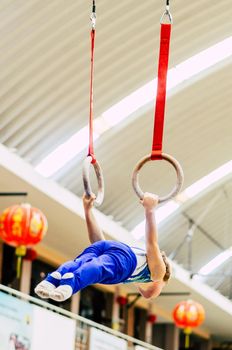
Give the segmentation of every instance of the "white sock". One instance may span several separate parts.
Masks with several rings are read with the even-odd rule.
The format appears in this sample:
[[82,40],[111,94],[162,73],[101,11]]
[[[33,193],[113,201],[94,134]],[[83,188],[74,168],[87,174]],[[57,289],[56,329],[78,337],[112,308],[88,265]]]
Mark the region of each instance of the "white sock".
[[[72,296],[73,292],[71,286],[67,285],[61,285],[54,290],[49,293],[49,297],[54,300],[58,301],[62,301],[66,300]],[[69,279],[74,277],[74,274],[72,273],[67,273],[62,276],[62,280]]]
[[[56,288],[53,284],[45,280],[43,280],[43,281],[39,283],[35,289],[35,293],[42,298],[47,299],[45,298],[49,298],[49,293]],[[51,276],[56,279],[61,280],[61,274],[59,272],[55,271],[51,273]]]
[[54,290],[49,293],[49,297],[54,300],[60,302],[66,300],[72,296],[73,292],[71,286],[67,285],[61,285]]
[[60,273],[57,271],[55,271],[50,274],[53,278],[60,280],[61,280],[61,276],[62,277]]
[[56,288],[53,284],[45,280],[41,282],[36,286],[35,290],[34,290],[37,295],[42,298],[49,298],[49,293]]

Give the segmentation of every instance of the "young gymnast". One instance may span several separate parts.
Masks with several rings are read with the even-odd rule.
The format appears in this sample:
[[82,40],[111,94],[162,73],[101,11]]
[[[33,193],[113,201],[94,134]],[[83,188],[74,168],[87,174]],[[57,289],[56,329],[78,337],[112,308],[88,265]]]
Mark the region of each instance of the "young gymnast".
[[140,293],[146,298],[157,297],[169,279],[171,274],[171,268],[164,253],[160,251],[158,244],[158,234],[155,219],[155,208],[158,203],[158,196],[149,193],[145,193],[144,198],[141,202],[145,211],[146,226],[145,231],[145,241],[146,251],[140,248],[132,247],[117,241],[106,240],[93,214],[92,209],[95,197],[93,194],[90,198],[83,195],[83,203],[89,238],[91,245],[84,250],[81,254],[72,261],[69,261],[60,266],[57,270],[48,275],[46,279],[39,283],[35,289],[35,293],[42,298],[50,298],[57,301],[64,301],[80,290],[90,285],[98,283],[104,284],[135,283]]

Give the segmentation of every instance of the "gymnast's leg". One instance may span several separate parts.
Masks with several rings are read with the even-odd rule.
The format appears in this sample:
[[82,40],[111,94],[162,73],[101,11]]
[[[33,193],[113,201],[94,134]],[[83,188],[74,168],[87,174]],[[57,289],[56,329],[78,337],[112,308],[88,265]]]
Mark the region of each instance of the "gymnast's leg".
[[35,289],[35,293],[42,298],[46,299],[49,298],[51,292],[53,291],[59,286],[62,279],[63,278],[67,277],[69,273],[71,273],[76,270],[85,262],[91,259],[97,255],[94,252],[90,252],[86,254],[84,254],[83,255],[84,251],[79,257],[72,261],[65,262],[65,263],[60,266],[57,270],[47,275],[47,277],[37,285]]
[[68,272],[63,275],[57,288],[50,292],[49,297],[54,300],[61,301],[68,299],[71,295],[88,286],[96,283],[109,284],[116,284],[125,281],[135,269],[137,262],[136,257],[130,247],[122,243],[113,241],[101,241],[96,242],[87,248],[76,260],[76,262],[81,261],[76,269]]
[[62,301],[68,299],[71,295],[88,286],[93,284],[113,281],[118,272],[114,259],[106,254],[93,258],[87,261],[80,265],[77,269],[67,273],[63,275],[58,287],[50,292],[49,295],[50,298],[57,301]]

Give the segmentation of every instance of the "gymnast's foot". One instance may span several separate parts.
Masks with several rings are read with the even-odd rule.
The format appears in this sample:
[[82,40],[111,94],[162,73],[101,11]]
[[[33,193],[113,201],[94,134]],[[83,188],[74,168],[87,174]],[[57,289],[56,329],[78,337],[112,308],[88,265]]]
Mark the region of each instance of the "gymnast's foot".
[[61,279],[61,275],[59,272],[55,271],[56,272],[51,273],[48,277],[37,285],[35,289],[35,293],[41,298],[45,299],[49,298],[50,294],[50,292],[54,291],[59,284]]
[[57,288],[49,293],[49,298],[50,298],[56,301],[61,302],[66,300],[72,296],[73,292],[72,288],[68,285],[62,285]]
[[59,286],[54,290],[53,290],[49,293],[49,297],[54,300],[60,302],[66,300],[71,297],[73,293],[73,289],[71,286],[73,285],[74,275],[73,273],[67,273],[63,275]]

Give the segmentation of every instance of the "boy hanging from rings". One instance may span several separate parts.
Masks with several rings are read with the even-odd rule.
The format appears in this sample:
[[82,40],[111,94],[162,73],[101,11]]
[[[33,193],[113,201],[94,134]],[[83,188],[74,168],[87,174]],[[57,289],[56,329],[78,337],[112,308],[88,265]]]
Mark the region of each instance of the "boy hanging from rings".
[[158,196],[146,192],[141,202],[144,208],[146,224],[145,233],[145,241],[146,251],[140,248],[132,247],[120,242],[105,239],[104,235],[95,218],[92,211],[95,196],[91,194],[91,197],[83,196],[83,203],[85,215],[89,238],[91,245],[85,249],[82,253],[73,260],[63,264],[55,271],[49,274],[43,281],[39,283],[35,289],[35,293],[42,298],[50,298],[57,301],[63,301],[67,299],[77,292],[90,285],[98,283],[104,284],[135,283],[141,295],[147,298],[156,297],[159,295],[169,279],[171,274],[171,267],[166,257],[165,253],[160,251],[158,243],[158,233],[155,218],[155,209],[158,203]]

